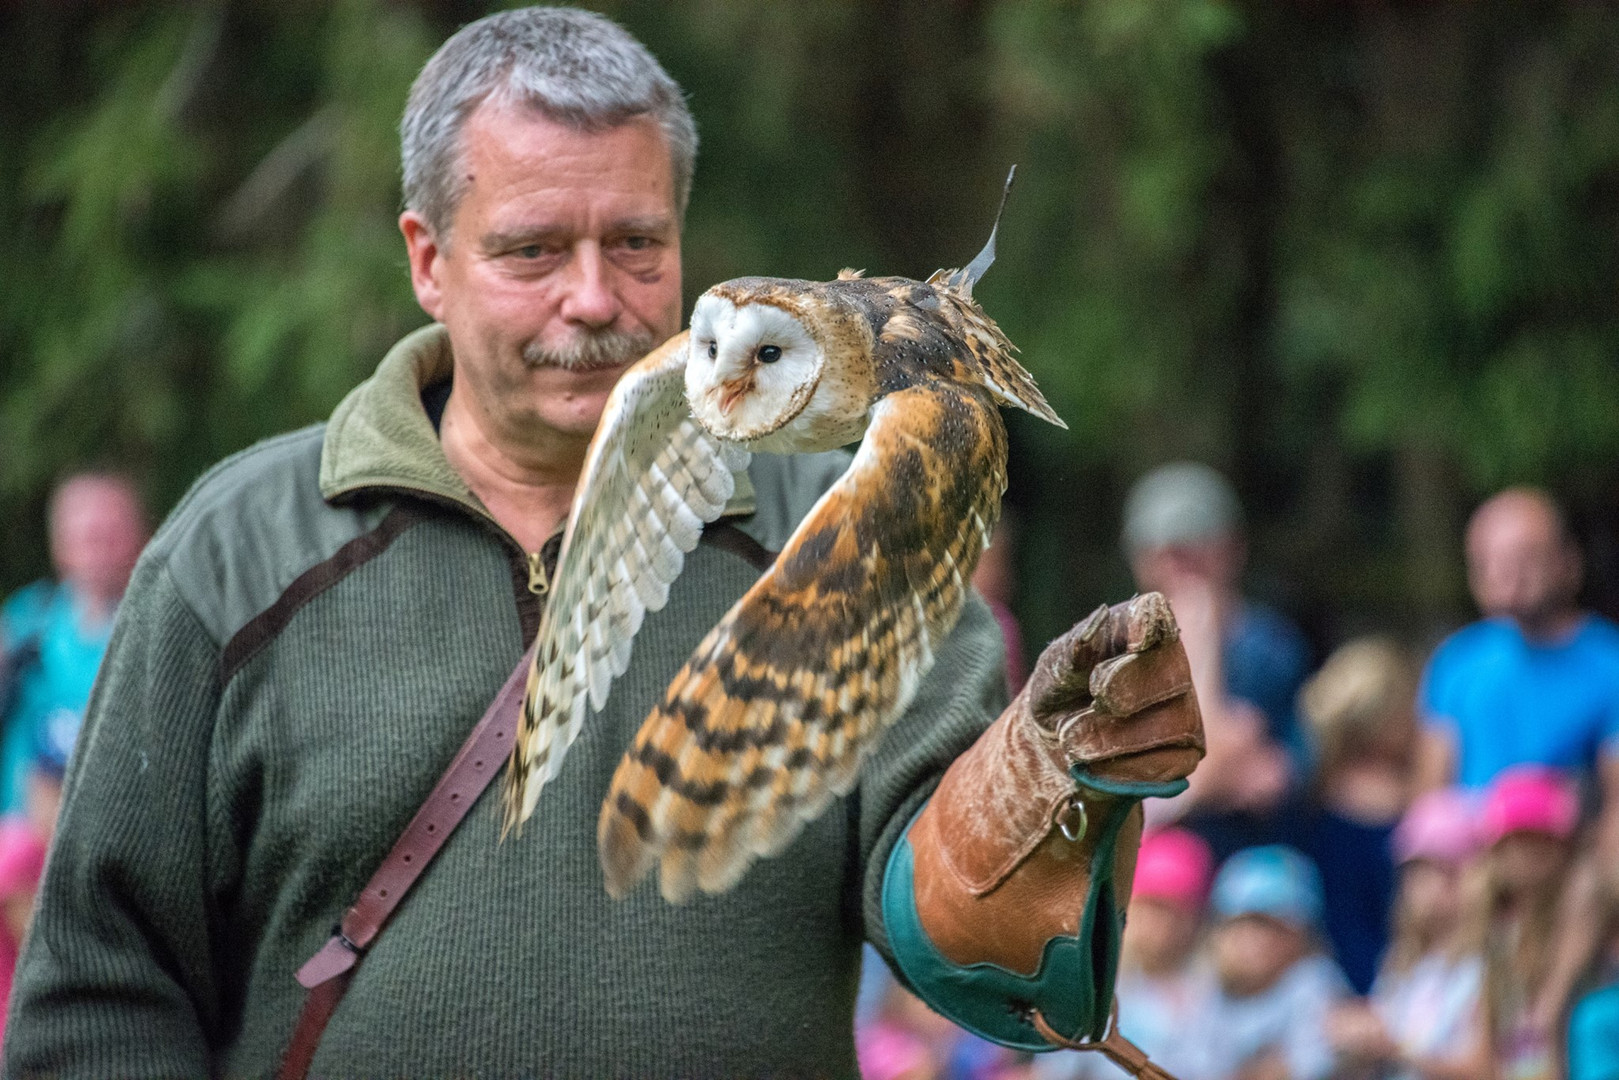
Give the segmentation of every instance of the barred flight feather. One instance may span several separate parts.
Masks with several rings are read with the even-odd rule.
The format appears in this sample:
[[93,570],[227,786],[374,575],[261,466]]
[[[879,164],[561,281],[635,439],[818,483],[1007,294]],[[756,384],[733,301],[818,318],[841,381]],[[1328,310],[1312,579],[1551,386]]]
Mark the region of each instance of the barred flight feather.
[[956,623],[970,576],[998,513],[1005,482],[1006,440],[990,390],[941,379],[913,384],[878,400],[864,441],[848,471],[816,504],[773,565],[703,640],[638,733],[616,772],[598,823],[599,852],[610,893],[620,897],[656,865],[663,895],[674,902],[730,888],[756,858],[778,853],[835,798],[848,793],[877,738],[909,705],[934,657],[934,646]]
[[627,670],[633,640],[647,612],[661,609],[689,551],[698,543],[703,524],[718,518],[734,491],[734,474],[747,467],[748,451],[712,436],[691,418],[685,399],[684,370],[688,335],[681,333],[630,369],[610,395],[577,491],[540,630],[505,786],[503,832],[518,826],[532,814],[543,786],[555,777],[590,708],[603,708],[613,680]]

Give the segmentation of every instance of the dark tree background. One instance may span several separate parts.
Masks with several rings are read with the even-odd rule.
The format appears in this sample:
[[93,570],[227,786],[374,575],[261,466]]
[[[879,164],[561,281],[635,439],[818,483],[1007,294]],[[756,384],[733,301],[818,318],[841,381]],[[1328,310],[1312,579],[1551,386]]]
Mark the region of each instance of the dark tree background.
[[[1187,455],[1205,459],[1233,476],[1251,515],[1254,589],[1299,615],[1323,646],[1367,627],[1393,628],[1419,643],[1469,615],[1459,556],[1460,528],[1475,502],[1507,482],[1543,482],[1568,502],[1593,564],[1592,601],[1612,609],[1619,563],[1619,274],[1619,13],[1608,6],[1506,2],[1408,4],[1189,0],[871,0],[867,3],[627,0],[596,5],[641,36],[688,91],[704,138],[686,236],[687,296],[743,272],[827,278],[846,265],[916,277],[969,258],[983,241],[1007,164],[1021,164],[996,267],[978,291],[1072,427],[1066,434],[1015,416],[1012,503],[1022,515],[1021,610],[1035,643],[1131,585],[1115,539],[1123,491],[1147,467]],[[410,294],[397,230],[397,118],[410,80],[437,42],[488,7],[454,2],[38,3],[4,5],[0,37],[0,592],[45,571],[41,510],[54,477],[93,464],[131,471],[160,513],[213,461],[271,433],[320,420],[398,336],[424,320]]]

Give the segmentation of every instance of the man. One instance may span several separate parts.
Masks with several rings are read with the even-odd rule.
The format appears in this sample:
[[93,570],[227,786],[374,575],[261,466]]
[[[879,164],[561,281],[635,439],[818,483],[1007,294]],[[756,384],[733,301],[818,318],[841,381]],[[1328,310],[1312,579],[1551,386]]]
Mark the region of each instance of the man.
[[[59,483],[49,503],[48,532],[56,581],[39,581],[20,590],[0,606],[0,711],[4,720],[3,748],[0,752],[0,810],[16,814],[29,802],[32,765],[38,759],[64,764],[76,739],[95,676],[110,637],[113,617],[147,536],[145,516],[134,488],[125,478],[112,474],[81,472]],[[44,796],[55,802],[54,786]]]
[[1455,633],[1437,649],[1426,670],[1421,696],[1425,725],[1423,764],[1425,787],[1454,783],[1479,791],[1504,769],[1517,764],[1542,764],[1577,773],[1596,768],[1610,791],[1619,780],[1619,626],[1580,609],[1577,600],[1583,565],[1557,506],[1542,490],[1512,487],[1480,505],[1468,526],[1466,545],[1470,587],[1483,619]]
[[1210,466],[1194,462],[1177,462],[1157,468],[1138,480],[1126,498],[1122,543],[1139,588],[1165,593],[1182,627],[1209,733],[1209,758],[1194,777],[1191,790],[1172,807],[1158,806],[1157,810],[1189,815],[1186,823],[1206,839],[1221,859],[1238,849],[1281,839],[1274,817],[1293,779],[1306,773],[1309,756],[1295,717],[1295,699],[1309,669],[1309,650],[1298,628],[1281,613],[1241,596],[1240,586],[1246,555],[1240,504],[1229,482]]
[[[417,298],[438,323],[403,340],[323,426],[273,439],[217,467],[174,512],[140,566],[91,711],[16,991],[7,1072],[25,1075],[265,1075],[278,1067],[305,997],[292,973],[325,942],[534,637],[575,481],[609,389],[628,364],[680,326],[680,230],[697,138],[679,90],[642,46],[602,17],[567,9],[526,9],[488,17],[454,35],[418,76],[402,124],[406,211],[400,216]],[[1036,672],[1038,684],[975,744],[1004,697],[1001,645],[982,603],[970,603],[907,714],[865,764],[858,789],[810,825],[786,853],[759,863],[730,892],[672,907],[645,885],[620,903],[606,898],[595,848],[596,813],[618,759],[668,680],[847,462],[842,456],[761,456],[637,640],[634,657],[603,711],[591,716],[521,836],[501,843],[492,799],[466,817],[358,965],[317,1045],[312,1075],[854,1075],[851,1021],[861,939],[870,938],[933,999],[983,1006],[974,986],[928,990],[978,958],[967,925],[983,910],[1003,930],[991,945],[1041,948],[999,905],[1039,886],[1077,910],[1111,904],[1112,843],[1133,851],[1138,793],[1169,788],[1196,763],[1199,736],[1171,623],[1150,601],[1094,617]],[[1105,1024],[1105,997],[1083,1010],[1038,992],[1059,1034]],[[937,865],[952,854],[990,864],[996,882],[976,893]],[[1001,999],[988,1015],[1035,1032],[1033,1010]],[[1102,788],[1089,812],[1066,770],[1070,763]],[[989,795],[1006,803],[985,821],[961,821]],[[974,783],[1000,769],[1019,782]],[[1108,898],[1087,906],[1087,882]]]
[[59,806],[63,771],[76,742],[97,669],[108,646],[113,618],[148,533],[137,491],[125,477],[107,473],[78,473],[60,482],[50,498],[47,520],[50,552],[56,578],[27,585],[0,605],[0,716],[4,721],[0,752],[0,806],[6,817],[0,824],[0,991],[9,996],[16,959]]
[[1437,648],[1425,672],[1419,703],[1424,722],[1419,782],[1428,789],[1453,784],[1479,791],[1512,765],[1539,764],[1594,778],[1600,806],[1582,857],[1577,861],[1565,893],[1554,967],[1533,1009],[1533,1022],[1546,1032],[1559,1032],[1572,991],[1591,963],[1619,909],[1619,877],[1612,869],[1619,854],[1619,626],[1578,606],[1584,565],[1558,505],[1543,490],[1520,486],[1499,492],[1476,509],[1465,536],[1469,584],[1483,618],[1453,634]]

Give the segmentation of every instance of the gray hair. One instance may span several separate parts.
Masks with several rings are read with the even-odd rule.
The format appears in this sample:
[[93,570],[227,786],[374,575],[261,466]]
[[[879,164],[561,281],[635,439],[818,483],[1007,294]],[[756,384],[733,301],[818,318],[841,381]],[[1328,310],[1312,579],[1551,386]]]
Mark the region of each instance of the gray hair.
[[532,7],[493,14],[461,28],[430,58],[412,86],[401,123],[404,205],[421,214],[442,241],[466,187],[459,167],[461,130],[474,109],[492,97],[530,107],[555,121],[585,132],[601,131],[645,115],[656,121],[669,144],[677,210],[683,216],[689,197],[697,147],[697,131],[680,88],[645,47],[616,23],[598,14],[565,7]]

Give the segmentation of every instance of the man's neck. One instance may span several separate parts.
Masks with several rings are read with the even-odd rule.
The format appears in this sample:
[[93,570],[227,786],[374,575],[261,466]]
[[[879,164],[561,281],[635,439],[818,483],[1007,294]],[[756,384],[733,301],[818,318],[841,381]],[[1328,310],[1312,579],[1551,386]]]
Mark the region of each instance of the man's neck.
[[80,582],[76,581],[68,584],[68,590],[73,602],[74,612],[82,629],[94,633],[100,633],[111,623],[122,594],[111,594],[93,589]]
[[1553,645],[1565,643],[1576,633],[1584,617],[1584,613],[1576,607],[1569,607],[1531,617],[1516,617],[1514,621],[1523,635],[1529,642],[1539,645]]
[[460,390],[459,382],[452,390],[440,424],[440,439],[446,458],[495,519],[527,552],[537,551],[566,518],[588,448],[588,441],[546,429],[521,433],[508,430],[483,413]]

